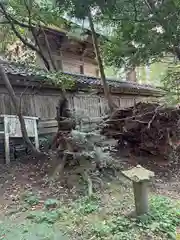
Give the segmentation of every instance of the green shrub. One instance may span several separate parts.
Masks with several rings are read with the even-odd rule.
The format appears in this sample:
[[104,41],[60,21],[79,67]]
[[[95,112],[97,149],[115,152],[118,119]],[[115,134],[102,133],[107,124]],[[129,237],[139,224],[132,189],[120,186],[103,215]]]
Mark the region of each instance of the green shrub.
[[58,206],[59,202],[57,199],[48,199],[44,202],[44,206],[48,209],[52,208],[56,208]]
[[52,224],[56,222],[61,216],[61,212],[57,210],[53,210],[51,211],[36,211],[29,213],[29,216],[28,214],[27,218],[32,220],[33,222],[40,223],[45,223]]
[[25,202],[31,206],[35,206],[35,205],[39,204],[39,197],[35,194],[31,192],[26,192],[22,197],[22,198]]
[[96,198],[92,196],[93,197],[86,197],[82,198],[79,200],[75,202],[75,206],[74,207],[76,208],[76,212],[80,212],[79,213],[84,215],[89,214],[93,212],[98,211],[99,207],[99,200]]

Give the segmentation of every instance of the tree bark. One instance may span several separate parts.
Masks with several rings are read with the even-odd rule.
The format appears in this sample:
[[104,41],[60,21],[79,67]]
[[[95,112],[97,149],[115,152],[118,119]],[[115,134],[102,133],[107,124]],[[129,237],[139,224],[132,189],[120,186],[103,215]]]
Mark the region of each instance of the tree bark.
[[43,28],[41,26],[40,28],[43,34],[45,41],[47,49],[48,54],[49,56],[49,60],[50,58],[51,64],[52,66],[54,71],[57,71],[57,68],[54,60],[52,54],[48,39],[46,34]]
[[110,94],[109,87],[106,80],[104,69],[100,53],[98,43],[97,36],[94,27],[92,16],[89,8],[88,10],[88,17],[91,30],[92,34],[93,43],[95,51],[98,64],[100,73],[103,86],[104,90],[104,93],[106,98],[108,102],[108,107],[109,105],[110,112],[113,112],[114,108],[116,107],[114,103],[113,102],[112,98]]
[[30,140],[28,136],[24,119],[21,112],[21,108],[19,107],[18,100],[17,96],[16,96],[11,84],[8,77],[0,63],[0,76],[5,85],[6,88],[9,94],[11,99],[17,115],[19,119],[21,128],[22,134],[23,139],[27,145],[32,151],[34,153],[39,153],[39,152],[34,146]]
[[132,68],[127,68],[126,79],[128,81],[133,82],[137,82],[136,70],[135,66],[130,67]]
[[178,60],[180,60],[180,51],[179,47],[174,47],[173,51],[174,50],[173,54],[174,52]]

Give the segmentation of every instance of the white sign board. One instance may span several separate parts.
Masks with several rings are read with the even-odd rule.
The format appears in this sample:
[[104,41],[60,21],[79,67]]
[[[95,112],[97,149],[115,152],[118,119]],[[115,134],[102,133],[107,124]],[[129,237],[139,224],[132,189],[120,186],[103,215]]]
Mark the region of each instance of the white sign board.
[[[9,137],[22,137],[21,128],[20,123],[18,117],[14,116],[8,116],[7,118],[6,116],[6,121],[3,123],[6,124],[6,128],[9,135]],[[24,119],[25,123],[28,136],[30,137],[34,137],[35,135],[35,126],[34,121],[36,121],[35,119],[25,118]]]
[[[2,133],[4,134],[5,142],[5,149],[6,159],[6,163],[9,163],[10,161],[10,155],[9,142],[9,138],[12,137],[22,137],[22,134],[19,119],[16,115],[0,115],[0,118],[3,119],[4,125],[4,131],[0,133]],[[37,128],[37,122],[38,118],[36,117],[25,117],[23,116],[25,122],[27,133],[29,137],[34,137],[35,139],[36,148],[38,149],[39,147],[38,135]]]

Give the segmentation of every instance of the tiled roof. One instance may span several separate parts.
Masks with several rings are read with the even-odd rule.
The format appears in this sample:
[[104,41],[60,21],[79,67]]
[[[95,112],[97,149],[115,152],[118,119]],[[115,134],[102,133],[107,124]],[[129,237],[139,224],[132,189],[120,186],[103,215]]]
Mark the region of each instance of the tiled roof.
[[5,62],[4,60],[2,64],[4,68],[6,73],[13,75],[27,76],[32,77],[37,77],[37,78],[43,75],[44,73],[45,75],[45,71],[42,69],[38,69],[31,67],[30,67],[16,63],[10,63],[6,61]]
[[[107,78],[108,85],[111,87],[118,88],[124,88],[139,89],[155,91],[157,91],[158,90],[154,87],[150,85],[143,84],[139,84],[135,82],[123,81],[122,81],[115,79],[111,79]],[[78,81],[85,84],[92,85],[101,86],[102,84],[100,78],[78,74],[65,73],[76,78],[77,80]]]
[[[11,75],[17,75],[27,77],[33,80],[42,80],[45,76],[45,71],[41,69],[37,69],[14,63],[2,62],[3,66],[6,72],[7,73]],[[133,82],[124,81],[109,79],[107,79],[108,85],[113,88],[116,89],[123,89],[127,90],[140,91],[151,92],[155,94],[156,92],[159,96],[161,92],[161,91],[154,87],[150,85],[140,84]],[[78,83],[85,86],[94,86],[100,88],[102,87],[102,84],[100,78],[78,74],[74,74],[66,72],[63,73],[66,74],[74,78],[77,82]]]

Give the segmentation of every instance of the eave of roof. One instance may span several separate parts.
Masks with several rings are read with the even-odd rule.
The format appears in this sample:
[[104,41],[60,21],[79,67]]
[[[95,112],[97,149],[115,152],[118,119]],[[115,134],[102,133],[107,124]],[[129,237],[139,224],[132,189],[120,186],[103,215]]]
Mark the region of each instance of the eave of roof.
[[[107,77],[107,82],[112,92],[117,93],[122,93],[124,92],[132,94],[139,94],[153,96],[162,96],[163,92],[160,90],[150,85],[140,84],[134,82],[122,81],[115,80],[109,79]],[[1,60],[1,63],[3,66],[7,74],[11,75],[11,77],[16,76],[16,79],[18,76],[24,79],[24,83],[26,80],[34,82],[41,83],[43,80],[44,75],[46,72],[42,69],[29,68],[29,67],[15,63],[11,63],[4,61],[3,64]],[[95,77],[78,74],[74,74],[66,72],[63,73],[73,78],[76,82],[77,89],[84,89],[90,87],[94,88],[102,92],[103,88],[102,86],[101,79]],[[48,78],[45,84],[51,87],[52,83],[48,83]]]
[[[79,20],[75,18],[69,18],[68,16],[64,16],[63,19],[68,22],[66,23],[73,24],[78,28],[82,31],[82,34],[84,31],[84,34],[87,33],[90,35],[91,35],[91,30],[89,25],[89,21],[87,19],[83,20]],[[45,30],[58,35],[59,34],[64,34],[68,36],[70,30],[66,29],[65,25],[58,26],[50,24],[45,26],[44,27]],[[108,36],[109,31],[107,28],[106,30],[104,29],[105,27],[100,26],[102,25],[96,24],[95,23],[95,28],[96,34],[98,37],[100,36],[107,40],[108,40],[107,36]],[[82,40],[79,36],[79,41],[82,42],[86,42],[86,40]],[[73,36],[71,35],[68,37],[73,38]],[[77,38],[77,37],[78,36],[74,37]]]

